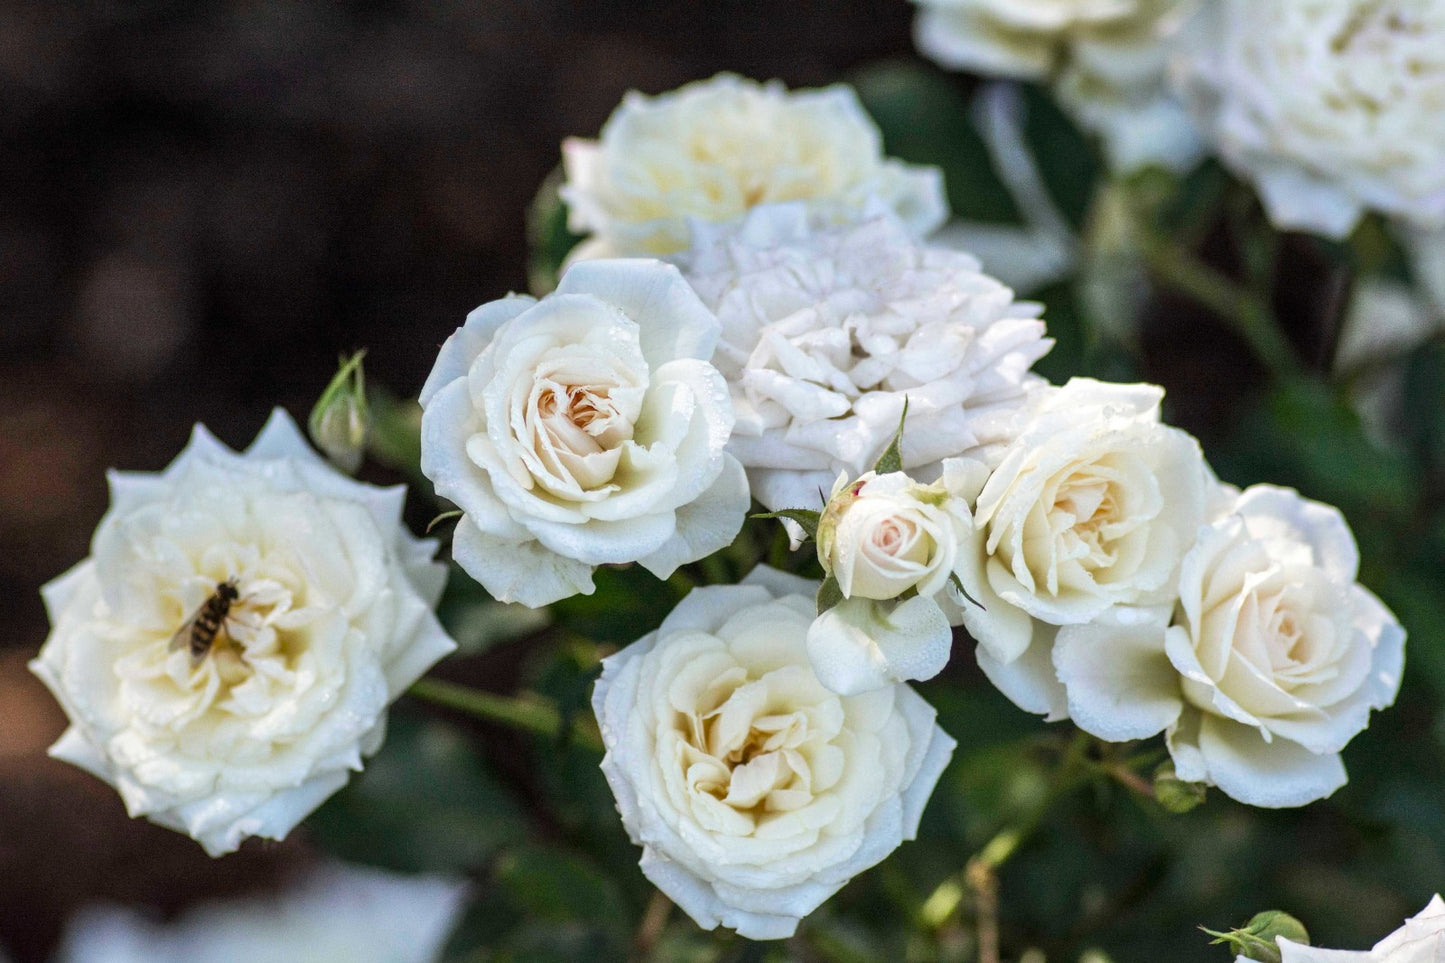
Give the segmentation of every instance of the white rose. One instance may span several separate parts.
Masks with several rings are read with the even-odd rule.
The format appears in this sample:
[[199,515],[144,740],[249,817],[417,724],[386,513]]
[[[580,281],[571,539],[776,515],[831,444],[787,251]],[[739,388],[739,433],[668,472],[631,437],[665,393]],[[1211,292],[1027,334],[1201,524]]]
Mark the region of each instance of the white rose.
[[[247,835],[280,839],[331,794],[382,744],[386,706],[454,646],[431,612],[445,581],[445,568],[431,561],[436,543],[414,539],[400,524],[404,488],[381,489],[345,478],[310,451],[290,417],[278,410],[245,455],[233,454],[198,425],[189,445],[163,473],[111,473],[111,505],[94,535],[91,557],[43,589],[53,631],[31,667],[56,696],[71,724],[50,753],[93,773],[116,787],[130,813],[192,835],[214,856],[234,850]],[[177,633],[229,579],[238,594],[210,648],[193,658],[189,633]]]
[[1169,91],[1166,82],[1171,37],[1188,0],[915,0],[920,8],[915,24],[915,42],[921,52],[945,67],[1030,80],[1053,81],[1061,101],[1079,123],[1102,138],[1111,167],[1124,173],[1155,163],[1180,171],[1192,166],[1200,156],[1199,137],[1185,109]]
[[960,533],[972,527],[967,508],[962,499],[952,498],[943,484],[921,485],[900,471],[881,475],[870,471],[852,482],[842,475],[837,481],[818,530],[817,553],[825,572],[835,577],[844,596],[887,601],[915,588],[919,595],[933,596],[943,589],[952,574]]
[[750,503],[746,479],[737,461],[723,450],[734,420],[725,382],[707,360],[717,336],[717,322],[673,266],[645,259],[579,263],[565,274],[555,293],[539,301],[516,295],[481,306],[445,344],[420,396],[423,407],[421,467],[438,492],[465,512],[452,542],[455,560],[496,598],[537,607],[593,589],[591,572],[596,565],[636,561],[660,577],[732,543]]
[[1445,4],[1435,0],[1297,0],[1263,3],[1253,0],[1216,0],[1203,4],[1181,35],[1189,44],[1179,65],[1181,84],[1207,137],[1234,171],[1255,183],[1273,222],[1281,228],[1307,230],[1338,239],[1348,235],[1364,210],[1375,210],[1423,228],[1445,228],[1445,126],[1438,122],[1445,110]]
[[566,182],[560,193],[569,210],[569,229],[594,236],[573,257],[671,254],[689,247],[689,219],[718,223],[734,220],[758,205],[795,201],[804,203],[812,216],[826,224],[856,220],[869,206],[879,205],[896,213],[915,235],[924,236],[939,226],[948,216],[940,172],[934,168],[909,165],[883,157],[881,135],[849,86],[789,92],[779,83],[760,84],[728,73],[653,98],[631,91],[603,127],[599,141],[568,139],[563,147]]
[[[1420,913],[1406,921],[1403,926],[1380,942],[1371,951],[1347,951],[1323,949],[1295,943],[1281,936],[1275,939],[1281,951],[1282,963],[1430,963],[1445,958],[1445,903],[1437,893]],[[1239,955],[1235,963],[1249,963],[1246,957]]]
[[1303,499],[1292,490],[1260,485],[1241,493],[1231,515],[1204,527],[1180,569],[1178,602],[1171,625],[1167,608],[1155,615],[1133,614],[1127,623],[1063,628],[1056,643],[1055,659],[1075,724],[1108,740],[1143,738],[1165,730],[1177,773],[1183,780],[1213,783],[1231,797],[1255,806],[1297,806],[1325,797],[1347,781],[1339,752],[1367,723],[1370,711],[1392,705],[1400,684],[1405,634],[1387,608],[1355,581],[1359,559],[1353,537],[1336,508]]
[[[973,528],[967,504],[942,483],[920,485],[901,472],[878,475],[872,471],[853,482],[840,475],[817,532],[817,553],[825,572],[835,578],[845,600],[821,614],[807,632],[808,653],[818,677],[829,689],[848,696],[901,681],[930,679],[947,665],[952,648],[951,616],[959,617],[958,607],[943,594],[953,573],[958,546]],[[913,596],[897,602],[907,592]]]
[[89,906],[69,920],[55,963],[235,963],[240,960],[300,963],[436,963],[465,906],[467,883],[440,877],[406,875],[330,862],[312,869],[278,893],[206,903],[191,908],[175,919],[161,924],[140,911],[112,906]]
[[975,491],[974,530],[958,555],[958,574],[973,601],[963,605],[963,622],[979,644],[977,659],[990,678],[1023,709],[1063,718],[1063,698],[1050,664],[1049,647],[1053,627],[1089,623],[1114,606],[1158,604],[1172,599],[1180,563],[1205,517],[1213,481],[1194,438],[1158,422],[1163,389],[1145,384],[1123,385],[1078,378],[1040,394],[1030,421],[990,475],[975,468],[973,478],[956,482],[958,491]]
[[592,700],[607,750],[602,765],[631,838],[644,848],[640,866],[648,877],[704,929],[724,925],[753,940],[790,937],[801,920],[855,875],[882,860],[904,840],[914,838],[923,808],[955,745],[934,723],[935,712],[912,690],[901,684],[841,698],[821,685],[810,666],[804,640],[815,609],[809,582],[760,568],[741,585],[697,588],[680,603],[657,630],[606,660]]
[[1014,302],[1012,292],[980,271],[976,261],[964,253],[916,244],[896,221],[885,217],[845,228],[813,230],[799,207],[777,206],[756,211],[735,230],[701,235],[687,266],[688,279],[719,316],[723,333],[713,360],[729,383],[738,420],[729,448],[748,469],[754,496],[770,509],[813,507],[841,471],[854,478],[871,468],[895,435],[906,399],[909,418],[903,444],[903,468],[920,481],[936,480],[944,458],[967,453],[986,458],[1014,435],[1028,393],[1044,383],[1028,370],[1051,346],[1036,304]]

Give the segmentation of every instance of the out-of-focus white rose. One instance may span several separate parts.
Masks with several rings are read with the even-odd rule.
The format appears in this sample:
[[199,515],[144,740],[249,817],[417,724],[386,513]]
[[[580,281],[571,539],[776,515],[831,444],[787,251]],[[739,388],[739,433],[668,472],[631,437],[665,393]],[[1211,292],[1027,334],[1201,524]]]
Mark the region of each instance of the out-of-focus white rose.
[[1416,279],[1430,297],[1438,314],[1445,315],[1445,228],[1432,231],[1407,231],[1404,241]]
[[734,421],[726,383],[707,360],[717,338],[718,322],[672,266],[649,260],[610,260],[576,264],[544,300],[513,296],[478,307],[444,346],[420,396],[423,407],[421,467],[438,492],[465,512],[456,529],[452,554],[495,598],[536,607],[593,589],[591,572],[596,565],[637,561],[659,577],[728,545],[741,527],[749,502],[747,480],[736,459],[723,451]]
[[[1299,944],[1282,937],[1275,939],[1281,951],[1282,963],[1432,963],[1445,957],[1445,901],[1437,893],[1420,913],[1406,921],[1403,926],[1367,951],[1347,951],[1323,949]],[[1235,963],[1251,963],[1246,957],[1239,955]]]
[[1163,389],[1147,384],[1122,385],[1075,379],[1039,395],[1029,422],[992,473],[958,462],[947,468],[972,475],[951,483],[959,492],[974,493],[974,531],[958,554],[957,572],[973,601],[963,605],[963,621],[979,644],[978,663],[1001,690],[1024,709],[1063,718],[1063,695],[1050,664],[1049,649],[1053,627],[1089,623],[1114,606],[1167,603],[1174,596],[1180,562],[1205,518],[1213,481],[1195,439],[1158,421]]
[[1242,492],[1231,514],[1203,528],[1179,571],[1179,601],[1170,622],[1170,611],[1115,613],[1126,617],[1060,630],[1054,657],[1075,724],[1111,741],[1143,738],[1165,730],[1179,779],[1216,784],[1227,795],[1254,806],[1299,806],[1328,795],[1347,781],[1339,752],[1367,723],[1370,711],[1392,705],[1402,677],[1404,632],[1389,611],[1355,580],[1359,557],[1352,535],[1337,509],[1304,499],[1292,490],[1260,485]]
[[1254,182],[1274,223],[1280,228],[1305,230],[1336,238],[1347,236],[1365,210],[1375,210],[1425,229],[1445,228],[1445,126],[1438,122],[1445,110],[1445,4],[1432,0],[1292,0],[1267,4],[1249,0],[1216,0],[1202,4],[1180,35],[1185,49],[1179,65],[1179,80],[1207,137],[1233,170]]
[[156,923],[134,910],[109,905],[86,908],[68,923],[56,963],[301,963],[435,963],[463,909],[466,883],[439,877],[402,875],[338,863],[318,867],[277,894],[205,903],[166,923]]
[[979,271],[976,260],[960,252],[918,245],[897,222],[885,216],[854,227],[812,230],[802,208],[781,205],[755,211],[735,230],[702,234],[687,266],[688,279],[718,315],[723,333],[713,360],[729,383],[738,420],[729,447],[747,469],[755,497],[770,509],[820,507],[821,495],[841,472],[855,478],[870,469],[892,440],[907,400],[909,425],[903,441],[903,470],[925,483],[938,478],[943,458],[967,453],[986,458],[1014,435],[1027,394],[1044,382],[1028,370],[1051,346],[1036,304],[1015,302],[1011,291]]
[[1053,82],[1060,100],[1080,124],[1101,137],[1112,169],[1126,173],[1155,163],[1173,170],[1185,170],[1198,160],[1202,147],[1188,113],[1167,89],[1166,76],[1172,35],[1189,0],[914,0],[921,6],[915,23],[915,42],[922,53],[945,67],[1007,77]]
[[876,204],[896,213],[914,235],[925,236],[949,215],[940,173],[934,168],[909,165],[883,157],[881,135],[848,85],[790,92],[777,82],[762,84],[726,73],[653,98],[631,91],[604,126],[598,141],[569,138],[562,148],[567,183],[560,192],[569,209],[569,229],[592,236],[573,258],[669,254],[686,249],[690,240],[689,220],[717,223],[735,220],[756,206],[779,202],[802,202],[819,223],[850,223]]
[[592,700],[607,750],[602,764],[629,834],[643,848],[642,871],[704,929],[724,925],[751,939],[779,939],[793,934],[798,922],[858,873],[882,860],[904,840],[914,838],[923,808],[955,745],[934,723],[934,710],[907,686],[897,685],[841,698],[821,684],[809,664],[804,638],[814,616],[813,584],[761,568],[739,586],[700,587],[687,596],[657,630],[606,660]]
[[[404,488],[383,489],[346,479],[312,452],[289,417],[278,409],[248,451],[238,456],[198,425],[186,450],[161,474],[112,472],[111,505],[94,535],[91,557],[43,589],[53,631],[30,667],[56,695],[71,724],[50,752],[115,785],[130,813],[194,836],[213,857],[235,849],[247,835],[280,839],[339,787],[383,742],[386,706],[454,646],[431,612],[445,581],[445,568],[431,561],[436,543],[414,539],[400,523]],[[210,649],[193,659],[188,633],[176,634],[229,579],[237,594]]]

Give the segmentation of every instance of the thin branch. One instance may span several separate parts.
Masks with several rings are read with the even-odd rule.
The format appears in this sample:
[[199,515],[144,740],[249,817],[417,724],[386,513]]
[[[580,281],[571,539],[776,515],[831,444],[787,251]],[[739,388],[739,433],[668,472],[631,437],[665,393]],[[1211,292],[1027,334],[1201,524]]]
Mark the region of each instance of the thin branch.
[[555,705],[540,700],[495,694],[431,678],[419,679],[409,690],[409,694],[440,706],[462,712],[487,721],[497,723],[557,740],[567,736],[576,744],[600,752],[604,750],[600,734],[589,727],[567,726]]

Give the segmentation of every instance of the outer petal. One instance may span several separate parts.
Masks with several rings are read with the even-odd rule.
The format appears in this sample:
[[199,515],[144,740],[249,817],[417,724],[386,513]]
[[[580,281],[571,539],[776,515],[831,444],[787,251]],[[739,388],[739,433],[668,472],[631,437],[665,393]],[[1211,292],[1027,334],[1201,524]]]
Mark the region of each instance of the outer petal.
[[933,599],[917,596],[890,608],[888,604],[860,598],[847,599],[817,617],[808,631],[807,643],[809,658],[820,681],[831,690],[845,696],[879,689],[904,680],[933,678],[948,662],[953,637],[946,617]]
[[1206,716],[1200,721],[1198,749],[1207,768],[1209,780],[1228,796],[1246,804],[1267,808],[1280,808],[1300,806],[1329,796],[1348,781],[1339,754],[1315,754],[1287,740],[1278,739],[1266,744],[1257,729],[1216,716]]
[[705,557],[730,545],[742,527],[751,499],[745,474],[740,464],[730,456],[725,456],[723,471],[708,490],[691,502],[678,508],[675,513],[676,522],[673,534],[660,548],[638,559],[638,563],[660,578],[666,579],[681,565]]
[[564,274],[557,287],[557,294],[579,293],[591,294],[616,307],[639,325],[642,351],[649,364],[655,368],[669,361],[681,358],[709,359],[721,331],[716,316],[704,305],[676,267],[659,261],[643,259],[588,260],[574,265]]
[[1168,614],[1123,609],[1091,625],[1065,627],[1059,630],[1052,658],[1060,681],[1066,689],[1069,715],[1080,728],[1103,739],[1116,742],[1148,738],[1165,730],[1177,720],[1184,706],[1178,676],[1163,648]]
[[458,379],[465,378],[471,365],[490,342],[497,329],[536,303],[535,298],[519,295],[512,295],[505,298],[485,303],[468,314],[464,324],[451,335],[443,345],[437,359],[420,392],[420,402],[424,409],[440,389]]
[[1038,625],[1039,635],[1020,657],[1007,663],[998,660],[990,650],[980,645],[975,653],[978,664],[990,681],[1006,696],[1023,710],[1045,716],[1046,721],[1059,721],[1069,718],[1068,696],[1064,686],[1059,681],[1052,661],[1053,627]]
[[454,559],[498,601],[515,602],[535,608],[578,594],[591,594],[595,589],[592,580],[592,566],[551,552],[536,541],[508,541],[482,532],[465,515],[459,522],[454,534],[453,553]]

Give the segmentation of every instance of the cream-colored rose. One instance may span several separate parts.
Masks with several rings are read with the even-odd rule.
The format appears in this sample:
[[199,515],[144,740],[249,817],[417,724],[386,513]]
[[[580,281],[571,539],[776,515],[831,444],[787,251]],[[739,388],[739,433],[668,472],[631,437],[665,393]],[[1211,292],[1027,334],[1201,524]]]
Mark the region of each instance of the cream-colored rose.
[[[399,523],[405,492],[353,482],[324,463],[305,443],[294,423],[279,409],[245,455],[235,455],[198,426],[189,445],[162,474],[112,473],[112,503],[94,535],[91,557],[44,588],[53,631],[31,667],[56,696],[71,724],[50,752],[115,785],[130,813],[190,834],[213,856],[234,850],[247,835],[281,838],[331,794],[382,744],[386,706],[454,646],[430,611],[444,586],[445,568],[431,561],[436,543],[413,539]],[[209,643],[193,653],[188,622],[229,581],[237,593]]]
[[1230,514],[1203,528],[1181,566],[1177,607],[1152,613],[1123,609],[1129,618],[1061,629],[1054,657],[1075,724],[1106,739],[1140,739],[1165,730],[1179,779],[1214,784],[1231,797],[1258,807],[1300,806],[1328,795],[1347,781],[1339,752],[1367,723],[1370,712],[1393,704],[1403,668],[1404,632],[1389,611],[1355,580],[1359,561],[1353,537],[1337,509],[1302,498],[1292,490],[1259,485],[1240,494]]
[[825,572],[835,577],[845,598],[892,600],[912,589],[920,595],[933,596],[943,589],[952,574],[960,533],[972,528],[966,504],[960,498],[953,498],[943,484],[922,485],[900,471],[881,475],[870,471],[854,481],[840,475],[821,520],[817,540],[817,553]]
[[656,97],[630,92],[604,126],[598,141],[571,138],[563,146],[566,184],[560,193],[569,210],[569,226],[575,233],[592,235],[573,258],[671,254],[689,247],[689,220],[717,223],[735,220],[761,204],[800,201],[819,223],[851,223],[876,206],[896,213],[917,237],[935,230],[949,215],[939,171],[884,158],[880,133],[849,86],[788,92],[780,83],[762,84],[726,73]]
[[643,847],[641,870],[704,929],[724,925],[753,940],[790,937],[798,923],[856,874],[877,863],[916,832],[922,810],[955,745],[934,723],[934,711],[907,686],[895,685],[844,698],[823,687],[810,666],[805,641],[814,613],[813,584],[762,568],[739,585],[697,588],[680,603],[658,630],[607,659],[592,700],[607,750],[602,765],[631,839]]
[[[1281,951],[1281,963],[1432,963],[1445,958],[1445,901],[1437,893],[1419,914],[1405,921],[1402,927],[1378,943],[1369,951],[1347,951],[1323,949],[1299,944],[1282,937],[1275,940]],[[1235,963],[1249,963],[1246,957],[1240,956]]]
[[1179,62],[1179,80],[1206,137],[1232,169],[1255,184],[1274,224],[1282,228],[1312,231],[1335,239],[1348,235],[1366,209],[1378,211],[1422,229],[1445,229],[1445,126],[1438,121],[1445,112],[1445,4],[1434,0],[1294,0],[1266,3],[1255,0],[1214,0],[1202,4],[1180,35],[1185,46]]
[[724,452],[734,419],[725,381],[707,361],[717,337],[717,322],[674,267],[650,260],[610,260],[574,265],[553,294],[539,301],[517,295],[481,306],[446,343],[422,392],[421,468],[440,494],[463,509],[452,546],[454,559],[496,598],[537,607],[578,593],[591,594],[594,566],[636,561],[660,577],[728,545],[740,529],[749,503],[747,480],[737,460]]
[[974,603],[963,604],[963,621],[979,644],[977,659],[996,684],[1024,709],[1061,717],[1063,701],[1047,655],[1053,627],[1089,623],[1114,606],[1158,604],[1172,599],[1180,563],[1205,517],[1213,481],[1195,439],[1158,421],[1163,389],[1147,384],[1109,384],[1084,378],[1041,394],[1027,426],[991,473],[972,467],[973,478],[956,481],[957,490],[976,493],[973,532],[958,554],[957,572]]
[[781,205],[756,211],[734,229],[702,232],[687,261],[687,276],[705,302],[717,312],[723,332],[713,361],[728,381],[738,419],[729,447],[747,469],[754,497],[770,509],[820,508],[819,490],[827,490],[841,471],[856,478],[872,467],[894,437],[906,401],[909,423],[902,444],[902,468],[921,482],[938,479],[943,458],[967,454],[989,459],[1015,434],[1028,394],[1045,383],[1029,369],[1051,346],[1036,304],[1016,301],[1010,290],[983,273],[970,255],[916,243],[895,220],[883,216],[861,224],[825,230],[811,228],[799,207]]
[[1052,82],[1061,101],[1080,124],[1101,137],[1112,168],[1125,173],[1156,163],[1173,170],[1185,170],[1200,158],[1200,141],[1188,114],[1167,88],[1166,77],[1173,33],[1191,0],[914,0],[919,6],[914,38],[920,51],[943,66],[991,75]]

